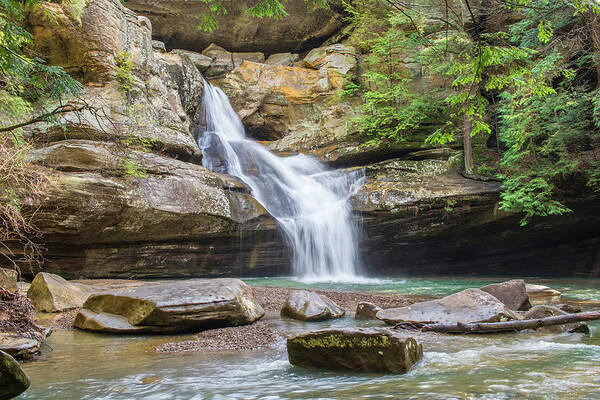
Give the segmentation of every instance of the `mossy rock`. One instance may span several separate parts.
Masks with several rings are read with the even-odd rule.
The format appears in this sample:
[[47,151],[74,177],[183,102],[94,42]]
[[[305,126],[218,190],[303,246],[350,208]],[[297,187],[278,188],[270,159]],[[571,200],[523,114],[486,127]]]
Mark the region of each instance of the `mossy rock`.
[[304,333],[288,338],[287,343],[288,358],[291,364],[308,368],[314,368],[334,370],[347,370],[365,372],[407,373],[422,357],[423,351],[422,345],[417,343],[414,338],[408,337],[389,329],[327,329],[318,331]]
[[30,380],[22,369],[17,361],[13,357],[6,353],[0,351],[0,400],[7,400],[17,396],[29,388],[30,384]]

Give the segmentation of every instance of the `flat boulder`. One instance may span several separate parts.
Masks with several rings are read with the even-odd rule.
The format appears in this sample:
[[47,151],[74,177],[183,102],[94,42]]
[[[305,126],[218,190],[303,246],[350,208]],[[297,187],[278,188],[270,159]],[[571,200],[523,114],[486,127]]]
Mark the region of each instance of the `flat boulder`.
[[0,332],[0,351],[4,352],[17,359],[31,359],[37,354],[38,354],[42,345],[43,337],[41,336],[33,337],[33,335],[24,336],[16,332]]
[[311,291],[306,291],[292,291],[283,306],[280,313],[282,317],[286,317],[303,321],[319,321],[343,317],[346,312],[329,298]]
[[255,302],[247,285],[238,279],[192,279],[188,280],[154,283],[94,294],[89,297],[76,317],[74,323],[75,327],[86,330],[120,333],[167,333],[199,331],[208,329],[249,324],[264,316],[263,308]]
[[519,319],[517,315],[498,299],[490,294],[479,289],[467,289],[460,292],[438,299],[413,304],[405,307],[386,309],[378,312],[376,317],[389,324],[396,324],[402,322],[437,323],[453,324],[460,322],[498,322]]
[[29,379],[17,361],[7,353],[0,351],[0,400],[10,399],[17,396],[27,390],[31,384]]
[[526,291],[529,297],[532,304],[537,305],[547,303],[557,303],[561,301],[561,297],[562,293],[559,291],[543,285],[539,285],[526,283]]
[[327,329],[295,335],[287,339],[287,347],[289,362],[294,365],[309,368],[315,368],[333,370],[347,370],[361,372],[374,372],[405,373],[422,358],[423,352],[422,345],[417,343],[415,339],[389,329]]
[[70,282],[57,275],[45,272],[41,272],[36,275],[27,292],[27,296],[39,312],[59,312],[81,307],[94,290],[92,287],[82,284]]
[[369,302],[360,302],[357,306],[355,314],[355,320],[371,320],[376,319],[376,314],[383,309],[378,306]]
[[12,291],[18,290],[17,279],[18,281],[18,275],[16,270],[4,268],[0,268],[0,287]]
[[492,284],[480,288],[481,290],[494,296],[512,310],[519,311],[528,311],[531,307],[531,303],[527,294],[525,282],[521,279],[516,279],[500,283]]

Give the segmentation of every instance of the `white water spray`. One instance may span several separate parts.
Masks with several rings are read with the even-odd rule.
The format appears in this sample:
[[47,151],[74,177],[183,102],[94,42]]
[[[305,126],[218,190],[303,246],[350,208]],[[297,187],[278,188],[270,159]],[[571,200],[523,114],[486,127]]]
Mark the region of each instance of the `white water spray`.
[[364,171],[358,170],[353,172],[329,171],[314,158],[301,154],[288,157],[278,157],[259,144],[246,138],[243,126],[225,94],[220,89],[204,83],[203,108],[207,129],[198,139],[198,144],[204,153],[203,164],[208,170],[223,172],[237,177],[250,187],[252,194],[279,223],[293,252],[293,272],[295,277],[308,282],[322,281],[353,282],[364,280],[359,275],[358,235],[348,198],[358,191],[364,182]]

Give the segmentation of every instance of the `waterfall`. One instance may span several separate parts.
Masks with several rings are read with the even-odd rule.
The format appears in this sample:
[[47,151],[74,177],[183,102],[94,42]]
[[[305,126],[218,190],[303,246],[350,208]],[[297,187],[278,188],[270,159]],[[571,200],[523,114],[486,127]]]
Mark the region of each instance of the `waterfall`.
[[276,220],[281,228],[293,254],[292,267],[294,276],[303,281],[358,281],[360,266],[358,250],[358,233],[348,198],[358,191],[364,182],[364,170],[349,172],[327,170],[323,165],[313,158],[302,154],[286,157],[279,157],[269,151],[262,145],[246,138],[244,127],[223,91],[205,82],[202,106],[207,128],[198,138],[198,144],[203,152],[203,165],[209,170],[227,173],[240,179],[251,189],[251,193]]

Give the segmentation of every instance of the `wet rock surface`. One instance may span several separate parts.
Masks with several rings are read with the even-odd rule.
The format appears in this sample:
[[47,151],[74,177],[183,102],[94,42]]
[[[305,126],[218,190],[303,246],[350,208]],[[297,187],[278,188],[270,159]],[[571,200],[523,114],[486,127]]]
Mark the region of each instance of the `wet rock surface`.
[[303,290],[303,291],[292,291],[281,309],[281,316],[304,321],[319,321],[344,317],[345,311],[326,296],[310,291]]
[[287,350],[290,363],[301,367],[362,372],[374,372],[405,373],[422,358],[423,348],[412,338],[390,330],[380,329],[328,329],[304,333],[290,337],[287,341]]
[[264,311],[254,300],[249,289],[242,281],[235,279],[220,279],[206,280],[196,279],[183,281],[162,282],[97,294],[90,296],[75,319],[74,326],[81,329],[118,333],[164,333],[198,331],[206,329],[249,324],[264,316]]
[[28,389],[30,385],[30,381],[29,379],[16,360],[8,354],[0,350],[0,400],[8,400],[19,395]]
[[493,296],[478,289],[467,289],[460,292],[438,299],[415,304],[405,307],[382,310],[377,313],[377,318],[389,324],[396,324],[402,322],[438,323],[451,324],[461,322],[465,323],[472,322],[498,322],[519,319],[515,313]]

